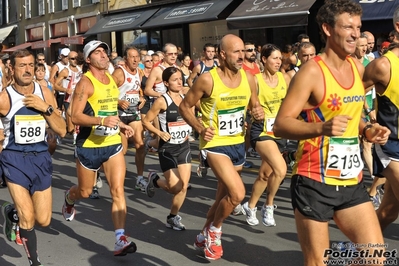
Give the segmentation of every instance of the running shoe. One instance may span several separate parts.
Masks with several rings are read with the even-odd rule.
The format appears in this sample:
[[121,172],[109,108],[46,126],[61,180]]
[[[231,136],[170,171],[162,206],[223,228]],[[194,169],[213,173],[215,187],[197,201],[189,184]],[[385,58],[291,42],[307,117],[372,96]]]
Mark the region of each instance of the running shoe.
[[114,256],[124,256],[128,254],[128,253],[132,253],[136,252],[137,248],[136,244],[134,242],[128,241],[126,236],[124,235],[123,234],[115,244],[114,252]]
[[286,150],[282,152],[282,155],[287,165],[292,169],[295,164],[295,152],[297,151],[292,151]]
[[175,217],[167,219],[166,226],[167,227],[178,231],[185,230],[185,226],[181,223],[181,216],[177,215]]
[[249,148],[247,152],[247,154],[249,157],[260,158],[260,156],[256,151],[255,149],[251,148]]
[[202,234],[204,233],[201,233],[196,236],[196,239],[193,245],[196,250],[200,251],[204,251],[206,239],[204,235]]
[[200,177],[205,177],[207,174],[207,168],[204,164],[204,162],[203,158],[201,154],[201,152],[198,154],[199,164],[196,171],[197,172],[197,176]]
[[13,222],[9,217],[9,213],[14,211],[13,205],[9,202],[5,202],[2,206],[2,213],[4,221],[3,226],[3,232],[6,237],[9,241],[15,241],[16,239],[16,233],[17,223]]
[[69,193],[69,191],[68,189],[65,193],[65,198],[64,203],[62,207],[62,212],[63,216],[66,221],[72,221],[74,218],[76,211],[73,203],[72,205],[67,203],[66,198]]
[[100,178],[100,174],[97,170],[97,173],[96,186],[99,190],[100,189],[103,187],[103,183],[101,177]]
[[275,220],[273,216],[274,216],[274,210],[277,206],[275,205],[273,206],[262,206],[261,213],[262,211],[262,223],[266,226],[276,226]]
[[19,226],[17,224],[16,231],[16,236],[15,243],[18,245],[22,246],[23,244],[22,240],[20,236]]
[[150,151],[151,147],[149,144],[149,143],[152,139],[152,136],[151,135],[147,130],[144,135],[144,142],[145,154],[146,154]]
[[252,168],[253,167],[253,163],[249,161],[245,161],[244,165],[243,163],[243,168]]
[[245,211],[242,206],[241,204],[238,204],[234,209],[232,213],[235,216],[242,215],[246,215]]
[[149,171],[148,179],[147,183],[145,187],[145,193],[146,193],[148,197],[152,198],[155,194],[155,189],[154,182],[153,184],[154,178],[158,175],[155,172],[151,171],[150,173]]
[[221,258],[223,254],[223,250],[221,240],[222,232],[216,232],[209,229],[207,229],[207,231],[206,236],[207,234],[204,250],[204,255],[206,259],[211,260],[217,260]]
[[97,187],[93,187],[92,193],[89,195],[90,200],[91,199],[99,199],[100,197],[100,195],[98,191]]
[[242,206],[243,210],[244,209],[246,216],[246,220],[249,225],[254,226],[259,224],[259,221],[256,216],[257,208],[257,207],[252,208],[254,209],[249,208],[248,203],[248,202],[244,203]]
[[143,178],[145,177],[140,176],[138,177],[137,178],[135,188],[137,190],[141,190],[143,193],[145,190],[145,188],[147,184],[147,181]]

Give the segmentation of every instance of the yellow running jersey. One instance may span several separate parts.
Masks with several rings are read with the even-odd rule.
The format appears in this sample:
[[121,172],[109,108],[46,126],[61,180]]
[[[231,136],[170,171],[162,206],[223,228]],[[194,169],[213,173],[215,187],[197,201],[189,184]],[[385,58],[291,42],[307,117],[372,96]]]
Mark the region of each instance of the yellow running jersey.
[[287,91],[287,85],[284,78],[283,74],[281,72],[277,72],[278,80],[278,84],[273,88],[266,84],[263,78],[263,74],[261,73],[255,75],[258,82],[259,91],[258,96],[260,104],[264,110],[265,116],[263,131],[259,136],[269,136],[275,138],[273,131],[273,127],[275,119],[282,102],[286,95]]
[[[89,71],[84,74],[92,82],[94,89],[93,95],[89,97],[83,112],[88,115],[98,117],[117,116],[118,114],[117,108],[118,104],[119,90],[112,76],[106,73],[110,81],[108,84],[104,84],[94,77],[90,71]],[[89,148],[94,148],[105,147],[121,143],[121,138],[119,134],[119,126],[112,128],[109,127],[96,125],[91,127],[80,127],[76,142],[78,146]]]
[[347,128],[342,137],[335,137],[321,136],[311,139],[301,140],[298,147],[296,159],[296,164],[293,170],[293,174],[303,175],[316,181],[330,185],[354,185],[360,182],[362,178],[363,162],[360,154],[359,139],[359,125],[365,97],[365,92],[360,75],[352,58],[348,57],[347,60],[352,66],[352,71],[347,74],[352,76],[353,82],[351,86],[346,89],[339,84],[321,58],[318,55],[314,60],[318,63],[323,73],[324,81],[324,97],[320,103],[315,107],[311,109],[306,109],[301,111],[299,118],[308,123],[326,122],[339,115],[347,115],[353,118],[349,120]]
[[390,80],[383,94],[376,94],[377,104],[377,121],[380,125],[385,126],[390,129],[391,133],[389,139],[395,140],[399,139],[399,80],[399,58],[393,52],[389,51],[383,55],[385,57],[389,60],[391,68],[390,71]]
[[201,135],[199,149],[204,149],[214,147],[240,144],[244,142],[245,130],[245,120],[246,110],[251,96],[251,92],[245,71],[241,69],[239,72],[241,77],[241,81],[238,87],[234,88],[230,88],[224,85],[217,72],[217,67],[209,71],[213,80],[213,87],[211,95],[207,98],[202,98],[200,101],[200,106],[202,114],[202,122],[205,128],[211,127],[215,130],[215,134],[212,140],[208,142],[204,141]]

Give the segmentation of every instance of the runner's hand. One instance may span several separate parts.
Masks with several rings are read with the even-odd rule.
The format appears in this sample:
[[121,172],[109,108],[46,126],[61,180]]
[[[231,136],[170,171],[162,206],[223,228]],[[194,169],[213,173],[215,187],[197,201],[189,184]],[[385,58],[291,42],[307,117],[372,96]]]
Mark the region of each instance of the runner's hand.
[[129,126],[121,122],[120,122],[119,126],[122,133],[124,133],[127,138],[129,138],[133,136],[134,134],[134,130]]
[[365,135],[367,136],[364,136],[368,141],[382,145],[386,144],[386,143],[391,132],[387,127],[379,125],[378,123],[374,123],[370,129],[366,130]]
[[38,111],[43,113],[46,112],[49,105],[38,96],[34,94],[26,94],[24,99],[23,100],[24,105],[27,107],[32,108]]
[[322,129],[322,134],[320,135],[333,136],[341,136],[346,132],[348,125],[349,122],[352,118],[350,116],[344,115],[338,115],[323,124]]
[[170,140],[171,137],[169,133],[161,131],[160,130],[159,136],[162,140],[166,142]]
[[252,117],[253,117],[255,121],[263,121],[265,117],[264,111],[262,107],[257,100],[254,107],[252,107],[251,111]]
[[204,140],[208,142],[212,140],[214,135],[215,130],[213,128],[209,127],[210,128],[205,128],[200,132],[202,133],[200,133]]

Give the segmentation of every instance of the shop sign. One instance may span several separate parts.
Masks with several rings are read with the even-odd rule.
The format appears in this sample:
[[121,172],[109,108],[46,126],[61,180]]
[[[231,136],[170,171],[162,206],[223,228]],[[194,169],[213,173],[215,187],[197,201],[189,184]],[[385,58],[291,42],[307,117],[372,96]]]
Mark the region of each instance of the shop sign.
[[136,15],[132,15],[121,17],[113,18],[109,21],[102,27],[105,28],[116,27],[123,26],[131,24],[140,17],[140,14],[134,14]]
[[207,12],[207,10],[209,10],[213,4],[214,3],[208,3],[206,4],[202,4],[193,6],[185,7],[181,7],[173,9],[165,18],[166,19],[175,19],[177,18],[190,16],[201,15]]

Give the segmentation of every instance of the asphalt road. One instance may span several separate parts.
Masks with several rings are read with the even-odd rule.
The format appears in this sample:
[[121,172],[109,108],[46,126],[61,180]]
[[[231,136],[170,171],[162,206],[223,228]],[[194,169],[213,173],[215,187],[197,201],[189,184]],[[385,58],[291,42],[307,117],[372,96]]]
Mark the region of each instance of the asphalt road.
[[[204,224],[206,213],[213,202],[217,183],[211,170],[206,178],[198,178],[196,174],[197,161],[193,160],[191,183],[192,189],[188,191],[187,197],[180,214],[186,227],[186,231],[174,231],[164,226],[171,202],[171,196],[162,190],[157,190],[154,198],[149,198],[141,192],[134,189],[135,180],[134,149],[129,150],[127,157],[127,172],[125,184],[125,192],[128,210],[126,225],[126,232],[138,246],[137,252],[123,257],[114,257],[112,252],[114,247],[115,238],[110,214],[111,200],[107,182],[100,190],[101,199],[87,199],[76,203],[77,214],[74,221],[68,223],[62,218],[61,210],[65,190],[77,182],[72,143],[71,139],[66,139],[59,146],[53,157],[54,166],[53,187],[53,218],[49,228],[36,228],[40,258],[44,265],[78,266],[149,265],[206,265],[210,263],[214,265],[245,265],[294,266],[302,265],[302,255],[297,238],[293,214],[290,202],[289,189],[290,178],[286,178],[278,192],[275,201],[278,207],[275,211],[276,227],[266,227],[261,224],[253,227],[247,225],[244,216],[230,216],[223,225],[223,239],[224,255],[222,259],[212,262],[207,261],[193,247],[194,238]],[[0,266],[28,265],[25,253],[22,247],[7,241],[3,235],[0,239]],[[247,191],[247,200],[259,168],[260,160],[256,158],[249,158],[255,167],[243,171],[243,178]],[[389,249],[399,248],[399,219],[383,233]],[[332,221],[330,225],[330,244],[347,240]],[[149,153],[146,160],[146,174],[150,168],[160,172],[157,155]],[[6,188],[0,190],[0,204],[11,199]],[[193,158],[197,159],[198,149],[197,142],[192,142]],[[263,196],[257,206],[259,211],[265,199]]]

